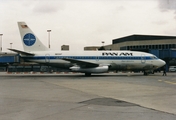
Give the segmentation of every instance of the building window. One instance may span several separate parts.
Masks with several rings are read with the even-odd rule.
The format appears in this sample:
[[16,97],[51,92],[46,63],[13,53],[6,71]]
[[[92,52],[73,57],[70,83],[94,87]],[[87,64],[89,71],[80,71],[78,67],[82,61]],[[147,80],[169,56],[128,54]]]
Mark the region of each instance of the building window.
[[164,45],[162,45],[162,49],[165,49]]
[[127,50],[130,50],[130,48],[131,47],[127,46]]
[[169,44],[169,49],[172,48],[172,44]]
[[162,47],[163,46],[159,45],[159,49],[162,49]]
[[156,45],[156,49],[159,49],[159,45]]
[[176,44],[175,43],[173,48],[176,48]]
[[148,49],[151,49],[151,45],[147,46],[150,48]]

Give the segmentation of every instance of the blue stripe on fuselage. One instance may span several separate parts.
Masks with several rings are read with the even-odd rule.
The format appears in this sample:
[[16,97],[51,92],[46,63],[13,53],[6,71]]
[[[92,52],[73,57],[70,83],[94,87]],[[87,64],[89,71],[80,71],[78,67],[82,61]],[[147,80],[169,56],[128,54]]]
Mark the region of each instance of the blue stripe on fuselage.
[[46,58],[51,60],[58,59],[68,58],[72,59],[87,60],[98,60],[96,59],[101,60],[142,60],[140,59],[147,60],[152,60],[157,59],[150,56],[32,56],[34,57],[30,56],[32,57],[21,57],[25,59],[36,60],[40,60],[44,59],[45,60]]

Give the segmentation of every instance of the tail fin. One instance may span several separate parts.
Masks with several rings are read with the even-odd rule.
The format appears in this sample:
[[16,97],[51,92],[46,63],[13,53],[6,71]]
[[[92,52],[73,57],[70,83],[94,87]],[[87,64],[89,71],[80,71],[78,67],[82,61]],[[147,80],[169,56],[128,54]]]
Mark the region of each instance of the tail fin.
[[18,25],[21,36],[22,44],[23,42],[24,51],[29,51],[27,52],[36,51],[44,51],[49,50],[34,34],[30,28],[29,28],[25,22],[18,22]]

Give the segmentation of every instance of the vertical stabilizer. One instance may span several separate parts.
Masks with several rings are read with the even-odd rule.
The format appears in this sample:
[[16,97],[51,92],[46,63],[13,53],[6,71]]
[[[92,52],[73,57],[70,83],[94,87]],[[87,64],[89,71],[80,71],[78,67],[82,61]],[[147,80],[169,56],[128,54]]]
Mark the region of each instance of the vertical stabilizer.
[[24,51],[29,51],[27,52],[36,51],[44,51],[49,50],[38,38],[32,31],[29,27],[25,22],[18,22],[18,25],[21,36],[22,43],[24,48]]

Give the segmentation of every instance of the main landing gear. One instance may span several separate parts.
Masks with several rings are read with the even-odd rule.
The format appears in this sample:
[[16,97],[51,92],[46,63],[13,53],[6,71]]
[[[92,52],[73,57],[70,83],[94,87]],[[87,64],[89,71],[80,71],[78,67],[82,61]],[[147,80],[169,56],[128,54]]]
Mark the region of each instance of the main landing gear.
[[85,73],[85,76],[91,76],[91,73]]
[[154,70],[150,70],[152,71],[143,71],[144,75],[146,76],[150,74],[154,74]]
[[146,76],[150,73],[144,71],[144,74],[142,75]]

